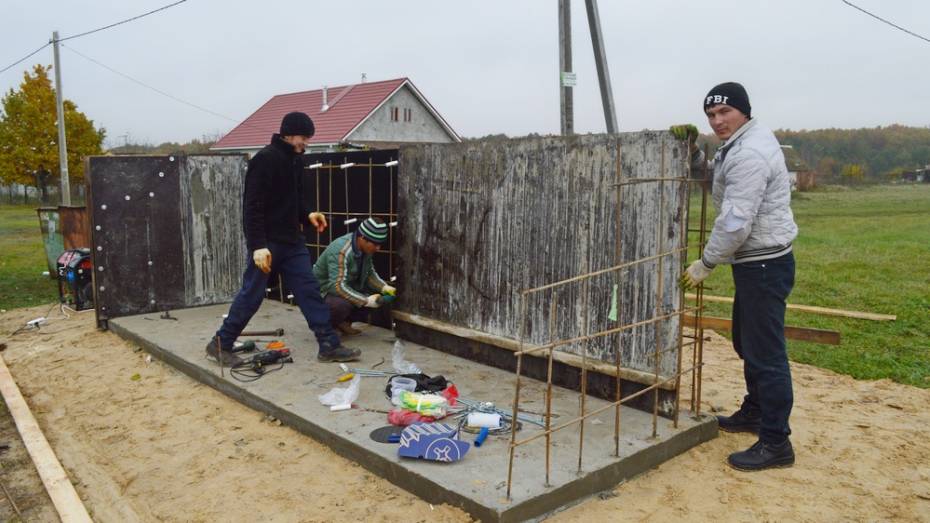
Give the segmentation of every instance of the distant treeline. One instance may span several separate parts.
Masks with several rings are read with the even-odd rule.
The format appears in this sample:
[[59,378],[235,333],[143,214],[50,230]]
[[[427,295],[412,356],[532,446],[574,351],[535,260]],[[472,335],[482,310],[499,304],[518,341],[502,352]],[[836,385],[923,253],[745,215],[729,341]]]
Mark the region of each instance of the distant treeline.
[[782,145],[792,145],[807,164],[816,170],[820,179],[832,179],[843,181],[850,176],[876,182],[894,180],[904,172],[923,168],[930,164],[930,127],[911,127],[893,125],[886,127],[855,129],[828,129],[805,131],[777,130],[776,134]]
[[[912,127],[893,125],[885,127],[854,129],[828,129],[795,131],[789,130],[776,130],[775,133],[781,144],[792,146],[804,163],[816,172],[818,183],[857,183],[864,182],[879,183],[897,180],[905,172],[924,168],[930,164],[930,127]],[[698,144],[707,143],[712,149],[720,143],[713,135],[702,135]]]
[[193,139],[192,141],[185,143],[165,142],[161,144],[157,145],[141,143],[129,143],[108,149],[107,152],[111,154],[147,154],[152,155],[175,154],[195,154],[210,153],[210,147],[216,142],[215,138],[205,136],[204,140]]

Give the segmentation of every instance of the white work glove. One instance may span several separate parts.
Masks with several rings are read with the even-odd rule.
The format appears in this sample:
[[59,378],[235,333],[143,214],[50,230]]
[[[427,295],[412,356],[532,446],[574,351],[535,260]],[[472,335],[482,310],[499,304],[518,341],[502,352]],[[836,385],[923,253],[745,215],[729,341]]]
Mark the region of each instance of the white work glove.
[[265,273],[269,273],[271,269],[272,257],[270,250],[266,248],[258,249],[253,252],[253,261],[257,267]]
[[380,307],[380,295],[374,294],[367,297],[366,302],[364,306],[370,308],[376,308]]
[[690,265],[681,277],[680,282],[681,286],[686,290],[690,289],[697,286],[711,274],[713,267],[708,267],[703,263],[702,259],[698,259]]
[[328,225],[326,218],[324,214],[319,212],[312,212],[308,215],[308,219],[311,225],[315,227],[318,233],[321,233],[325,231]]
[[382,288],[381,292],[383,293],[381,294],[386,294],[391,296],[395,296],[396,294],[396,288],[390,285],[385,284]]

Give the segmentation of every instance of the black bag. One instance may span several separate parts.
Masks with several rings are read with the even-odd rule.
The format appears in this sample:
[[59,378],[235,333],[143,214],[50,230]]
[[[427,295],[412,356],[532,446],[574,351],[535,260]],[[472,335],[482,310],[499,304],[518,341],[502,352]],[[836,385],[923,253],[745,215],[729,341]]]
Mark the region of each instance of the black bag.
[[448,384],[447,380],[441,375],[433,377],[423,374],[401,374],[391,376],[388,380],[385,391],[388,398],[392,398],[392,382],[393,378],[398,376],[408,378],[414,380],[416,384],[415,392],[421,392],[438,393],[443,391],[447,388]]

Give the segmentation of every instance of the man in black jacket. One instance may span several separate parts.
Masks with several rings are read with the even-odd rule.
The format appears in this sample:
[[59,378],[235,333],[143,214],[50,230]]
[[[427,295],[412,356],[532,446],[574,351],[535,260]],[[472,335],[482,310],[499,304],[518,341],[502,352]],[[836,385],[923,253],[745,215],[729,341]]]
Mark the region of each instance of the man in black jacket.
[[234,342],[261,305],[270,271],[273,267],[283,276],[319,345],[318,360],[323,361],[353,361],[358,359],[360,351],[343,346],[331,326],[329,310],[322,298],[319,285],[312,271],[312,264],[301,229],[312,225],[321,233],[327,226],[325,216],[318,212],[309,212],[301,198],[303,173],[302,156],[314,132],[314,124],[307,114],[292,111],[283,117],[279,134],[272,135],[272,141],[249,161],[246,177],[243,210],[245,235],[251,259],[243,276],[243,285],[233,302],[226,319],[206,348],[207,355],[221,360],[224,365],[233,365],[241,361],[232,351]]

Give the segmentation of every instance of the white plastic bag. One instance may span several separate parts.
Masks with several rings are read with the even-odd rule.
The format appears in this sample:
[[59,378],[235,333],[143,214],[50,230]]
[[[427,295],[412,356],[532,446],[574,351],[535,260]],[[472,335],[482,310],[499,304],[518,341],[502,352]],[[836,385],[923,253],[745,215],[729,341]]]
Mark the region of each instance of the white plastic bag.
[[397,374],[421,374],[422,372],[419,367],[405,359],[405,346],[401,340],[397,340],[393,346],[392,357],[393,368]]
[[335,407],[336,406],[350,405],[359,397],[361,376],[357,375],[350,381],[348,388],[334,388],[324,394],[318,396],[319,401],[324,405]]

